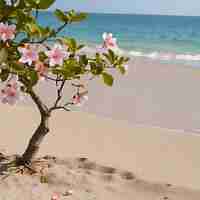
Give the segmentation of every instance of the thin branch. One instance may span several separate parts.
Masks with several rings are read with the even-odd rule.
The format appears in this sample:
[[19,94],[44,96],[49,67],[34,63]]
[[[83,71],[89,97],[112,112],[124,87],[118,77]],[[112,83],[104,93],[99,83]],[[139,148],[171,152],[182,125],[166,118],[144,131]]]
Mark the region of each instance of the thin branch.
[[63,82],[65,80],[63,79],[59,79],[48,76],[44,74],[42,76],[46,79],[57,82]]
[[45,38],[40,41],[39,42],[39,43],[43,43],[44,42],[51,37],[55,36],[53,35],[57,36],[57,34],[61,32],[65,27],[68,23],[66,22],[61,26],[59,27],[55,33],[51,33],[48,37]]
[[35,18],[37,21],[39,13],[39,12],[38,8],[36,8],[35,13]]
[[62,26],[59,27],[55,33],[55,35],[56,35],[62,31],[68,23],[69,22],[65,22]]
[[54,110],[63,109],[67,111],[70,111],[65,107],[69,105],[67,104],[66,104],[63,106],[58,106],[58,105],[62,98],[62,94],[66,81],[67,80],[63,80],[60,86],[57,90],[57,97],[53,106],[49,109],[49,113],[50,113]]
[[41,44],[45,42],[45,41],[49,41],[50,39],[48,38],[55,37],[56,37],[58,33],[60,33],[65,27],[68,23],[66,22],[58,28],[55,32],[51,32],[51,34],[50,35],[45,37],[42,39],[38,41],[30,41],[27,43],[34,44]]
[[71,110],[63,106],[57,106],[59,107],[54,107],[49,110],[51,114],[52,111],[59,110],[71,111]]
[[69,102],[65,104],[64,103],[64,107],[66,107],[70,105],[74,105],[74,103],[73,102]]
[[58,33],[60,33],[65,27],[68,23],[66,22],[61,26],[54,32],[53,32],[48,36],[39,41],[34,42],[34,41],[30,43],[40,43],[40,44],[46,41],[50,38],[52,37],[56,37]]
[[50,115],[52,111],[59,110],[72,111],[68,108],[67,107],[67,106],[72,105],[74,105],[73,102],[69,102],[67,103],[62,106],[55,106],[49,109],[49,111]]
[[81,84],[72,83],[72,86],[79,88],[84,88],[84,86],[85,85]]
[[66,82],[65,79],[61,84],[58,90],[57,91],[57,98],[54,104],[54,107],[58,107],[57,106],[62,97],[62,93],[64,86]]

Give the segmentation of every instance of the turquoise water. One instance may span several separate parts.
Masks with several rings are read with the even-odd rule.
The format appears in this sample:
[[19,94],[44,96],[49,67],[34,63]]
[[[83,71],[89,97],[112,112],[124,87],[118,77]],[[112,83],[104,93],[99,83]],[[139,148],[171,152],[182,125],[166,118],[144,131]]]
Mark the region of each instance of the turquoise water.
[[[102,41],[102,32],[112,32],[117,37],[120,48],[134,56],[143,56],[151,59],[172,60],[187,62],[196,62],[200,63],[200,17],[172,16],[146,15],[132,15],[110,14],[89,14],[88,19],[85,21],[77,25],[70,25],[60,34],[65,34],[69,36],[72,36],[89,45],[94,44],[100,44]],[[50,25],[56,28],[59,24],[53,16],[52,12],[46,12],[39,15],[40,23],[44,25]]]

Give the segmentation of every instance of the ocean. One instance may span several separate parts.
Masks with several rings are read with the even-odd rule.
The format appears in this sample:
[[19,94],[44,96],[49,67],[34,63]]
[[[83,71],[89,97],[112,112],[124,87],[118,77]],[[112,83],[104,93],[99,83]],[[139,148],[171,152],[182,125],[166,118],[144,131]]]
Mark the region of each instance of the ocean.
[[[112,32],[115,37],[117,37],[119,46],[127,55],[138,57],[143,57],[156,60],[159,60],[163,62],[170,62],[186,64],[197,66],[200,64],[200,17],[192,16],[171,16],[149,15],[140,15],[118,14],[88,14],[88,19],[78,24],[68,25],[61,34],[74,37],[79,41],[91,47],[101,44],[102,40],[102,32]],[[54,16],[52,12],[43,12],[38,15],[41,25],[49,25],[55,28],[59,26],[59,23]]]

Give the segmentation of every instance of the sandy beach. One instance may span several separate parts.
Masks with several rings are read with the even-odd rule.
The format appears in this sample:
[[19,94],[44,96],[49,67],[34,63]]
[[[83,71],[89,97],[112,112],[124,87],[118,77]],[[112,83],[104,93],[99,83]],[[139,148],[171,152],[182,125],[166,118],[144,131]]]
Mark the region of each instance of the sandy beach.
[[[81,198],[81,191],[86,190],[85,187],[92,190],[91,194],[86,194],[96,196],[96,199],[131,199],[134,197],[140,200],[162,199],[167,196],[169,199],[180,200],[199,199],[200,195],[199,189],[200,181],[199,172],[200,162],[199,155],[200,137],[192,135],[183,135],[170,130],[146,127],[132,127],[126,123],[103,119],[95,116],[82,113],[72,113],[58,112],[54,116],[51,122],[51,126],[52,130],[41,147],[40,156],[47,155],[53,155],[64,160],[64,163],[68,163],[70,158],[84,157],[95,163],[95,168],[89,168],[92,175],[88,176],[88,167],[82,171],[74,165],[70,167],[66,164],[61,165],[57,164],[50,169],[50,173],[52,169],[55,176],[53,176],[54,184],[40,184],[39,178],[34,178],[23,176],[12,176],[1,182],[0,190],[5,199],[18,199],[22,194],[29,195],[34,185],[37,185],[39,191],[37,195],[45,195],[40,199],[48,199],[52,191],[63,192],[67,187],[76,191],[75,196],[71,199],[78,199],[77,195]],[[33,130],[36,126],[37,118],[37,113],[32,109],[28,107],[9,108],[5,107],[1,107],[4,119],[0,129],[3,136],[1,142],[0,149],[8,154],[22,153]],[[131,172],[134,176],[134,180],[125,181],[119,178],[119,174],[115,173],[110,175],[114,178],[109,181],[109,175],[101,171],[95,171],[97,164],[105,166],[109,166],[119,170]],[[74,173],[78,180],[83,178],[86,182],[77,183],[69,187],[65,182],[60,185],[55,181],[68,179],[68,183],[75,179],[67,177],[70,175],[63,174],[63,169],[67,172]],[[18,118],[25,115],[24,123]],[[108,181],[102,181],[102,176],[106,179],[107,176]],[[93,185],[96,186],[94,190]]]
[[[187,67],[164,65],[154,63],[145,65],[145,61],[136,60],[130,67],[130,73],[125,77],[118,77],[114,89],[103,87],[97,82],[90,86],[90,99],[83,111],[65,112],[59,111],[54,114],[50,123],[51,131],[42,145],[38,157],[47,155],[56,156],[56,160],[46,172],[50,181],[41,185],[39,177],[33,177],[17,175],[9,177],[0,183],[0,200],[16,200],[24,196],[24,200],[33,199],[49,200],[53,192],[58,192],[61,199],[87,199],[108,200],[117,199],[130,200],[134,199],[141,200],[198,200],[200,196],[200,159],[199,155],[200,145],[200,137],[192,131],[199,128],[199,109],[198,104],[200,97],[198,90],[198,84],[200,75],[197,70]],[[0,151],[8,155],[21,154],[24,150],[32,134],[39,122],[37,110],[32,106],[20,105],[12,107],[0,105],[1,121],[0,131],[2,135],[0,146]],[[54,92],[47,90],[48,85],[41,85],[40,89],[47,101],[51,99]],[[73,194],[63,195],[68,190],[73,190]],[[86,161],[77,161],[77,158],[88,158]],[[159,126],[163,128],[154,127]]]

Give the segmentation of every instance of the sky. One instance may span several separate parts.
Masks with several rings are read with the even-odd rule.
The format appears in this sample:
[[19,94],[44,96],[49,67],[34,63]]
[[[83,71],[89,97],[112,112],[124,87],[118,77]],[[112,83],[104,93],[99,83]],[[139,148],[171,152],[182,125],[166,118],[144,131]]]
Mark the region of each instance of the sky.
[[200,16],[200,0],[56,0],[56,2],[52,8],[51,9],[59,8],[66,9],[72,9],[72,8],[79,11],[91,12],[106,13],[130,13],[151,14],[174,15],[195,15]]

